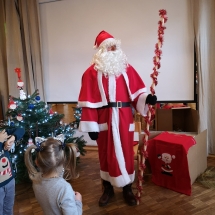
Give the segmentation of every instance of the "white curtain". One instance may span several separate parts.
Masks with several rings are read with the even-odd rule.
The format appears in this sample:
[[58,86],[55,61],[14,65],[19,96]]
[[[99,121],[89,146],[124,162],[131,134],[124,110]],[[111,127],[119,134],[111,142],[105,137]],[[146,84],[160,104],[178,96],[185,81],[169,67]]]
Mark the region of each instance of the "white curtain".
[[215,0],[191,0],[192,7],[193,11],[193,19],[195,34],[195,47],[197,56],[198,78],[198,84],[199,88],[198,90],[199,128],[199,132],[207,129],[208,133],[207,137],[208,149],[208,154],[215,154],[215,96],[214,98],[215,92],[215,37]]

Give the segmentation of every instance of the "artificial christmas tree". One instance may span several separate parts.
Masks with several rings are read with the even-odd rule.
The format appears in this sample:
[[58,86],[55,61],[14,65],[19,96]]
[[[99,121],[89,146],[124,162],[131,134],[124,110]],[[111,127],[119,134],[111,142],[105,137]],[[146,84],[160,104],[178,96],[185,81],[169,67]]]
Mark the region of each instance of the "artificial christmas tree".
[[[8,110],[6,114],[7,120],[1,122],[0,127],[1,129],[17,127],[21,127],[25,129],[25,134],[21,140],[15,143],[15,145],[10,152],[13,165],[14,171],[16,171],[16,182],[18,183],[28,178],[27,170],[24,163],[24,153],[27,147],[32,144],[36,144],[34,142],[35,137],[41,137],[45,138],[50,137],[54,137],[60,134],[64,134],[65,138],[65,143],[74,143],[76,146],[78,154],[85,155],[85,151],[84,147],[86,142],[83,138],[83,136],[77,137],[73,137],[75,130],[70,124],[63,123],[64,114],[58,114],[57,112],[53,112],[50,106],[49,106],[44,102],[40,100],[39,91],[37,90],[31,95],[27,96],[23,90],[23,83],[20,87],[21,74],[19,69],[14,70],[17,72],[19,81],[18,82],[18,87],[20,91],[20,98],[9,96],[9,101]],[[77,157],[77,161],[79,161],[80,157]]]
[[77,106],[75,107],[73,107],[73,109],[75,121],[72,122],[71,125],[73,128],[77,129],[79,126],[80,121],[82,112],[82,108],[81,108]]

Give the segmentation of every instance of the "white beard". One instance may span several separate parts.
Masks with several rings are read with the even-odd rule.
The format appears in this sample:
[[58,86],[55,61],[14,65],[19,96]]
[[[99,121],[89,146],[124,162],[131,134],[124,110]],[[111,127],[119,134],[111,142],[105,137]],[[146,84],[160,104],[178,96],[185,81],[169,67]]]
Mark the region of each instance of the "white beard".
[[121,49],[118,48],[117,50],[113,51],[108,51],[105,49],[99,49],[99,50],[94,56],[92,62],[92,64],[95,64],[94,68],[98,71],[101,71],[106,77],[112,75],[118,76],[124,72],[125,72],[128,64],[127,62],[127,58],[126,56]]

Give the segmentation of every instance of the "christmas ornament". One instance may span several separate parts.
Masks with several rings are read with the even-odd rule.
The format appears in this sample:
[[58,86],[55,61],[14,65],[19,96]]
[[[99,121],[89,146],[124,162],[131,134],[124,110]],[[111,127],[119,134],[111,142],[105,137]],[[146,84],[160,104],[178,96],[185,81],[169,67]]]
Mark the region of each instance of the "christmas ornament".
[[17,73],[18,77],[17,87],[19,88],[20,92],[20,98],[21,100],[25,100],[26,98],[26,94],[23,89],[24,83],[21,79],[21,72],[20,68],[16,68],[15,71]]
[[21,69],[19,68],[15,68],[15,72],[17,73],[18,79],[21,79]]
[[13,126],[15,125],[13,121],[11,121],[10,124],[10,126],[14,127]]
[[34,139],[30,138],[28,140],[27,147],[30,147],[28,146],[34,145],[33,140]]
[[33,109],[34,108],[34,104],[29,104],[28,107],[29,109]]
[[40,96],[36,96],[35,99],[36,101],[40,101]]
[[21,100],[25,100],[26,98],[26,93],[22,90],[24,89],[20,89],[20,98]]
[[16,118],[17,118],[18,121],[22,121],[23,119],[22,115],[20,114],[18,114]]
[[20,79],[21,80],[18,80],[17,84],[18,88],[22,88],[24,86],[24,82]]
[[15,110],[17,106],[15,102],[13,100],[11,96],[8,106],[9,109]]
[[[154,115],[154,110],[150,104],[149,106],[149,110],[146,117],[145,118],[146,126],[145,133],[143,139],[143,144],[139,147],[138,154],[138,170],[137,191],[136,197],[137,201],[137,205],[139,205],[140,200],[142,192],[143,174],[146,167],[145,162],[148,156],[147,149],[147,143],[149,135],[149,129],[151,122],[151,116]],[[154,66],[153,68],[153,72],[150,76],[153,80],[152,84],[150,88],[151,94],[154,95],[155,93],[154,87],[156,86],[158,82],[157,81],[158,71],[157,71],[160,67],[161,54],[162,54],[161,48],[163,44],[163,40],[164,30],[167,28],[163,25],[167,22],[167,15],[166,10],[161,9],[163,10],[159,10],[160,21],[158,23],[158,41],[155,45],[155,55],[153,58],[153,62]]]

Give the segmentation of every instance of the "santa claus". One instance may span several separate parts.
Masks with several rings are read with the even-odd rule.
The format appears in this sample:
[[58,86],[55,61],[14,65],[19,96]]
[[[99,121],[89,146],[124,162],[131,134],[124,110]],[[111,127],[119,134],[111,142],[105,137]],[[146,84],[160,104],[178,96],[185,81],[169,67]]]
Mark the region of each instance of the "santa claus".
[[111,35],[105,31],[101,31],[96,38],[94,46],[99,51],[93,56],[92,64],[84,73],[82,79],[82,83],[77,106],[82,107],[82,114],[79,126],[80,132],[87,132],[92,140],[97,140],[100,165],[100,175],[103,181],[104,191],[99,201],[99,206],[105,206],[114,194],[113,186],[123,188],[123,196],[127,204],[132,205],[136,205],[136,199],[132,191],[131,185],[135,178],[134,161],[133,148],[134,126],[134,121],[132,113],[132,106],[142,115],[146,115],[148,108],[148,104],[154,105],[157,99],[155,95],[147,94],[145,85],[139,75],[132,66],[128,64],[126,56],[120,48],[120,41],[116,39]]

